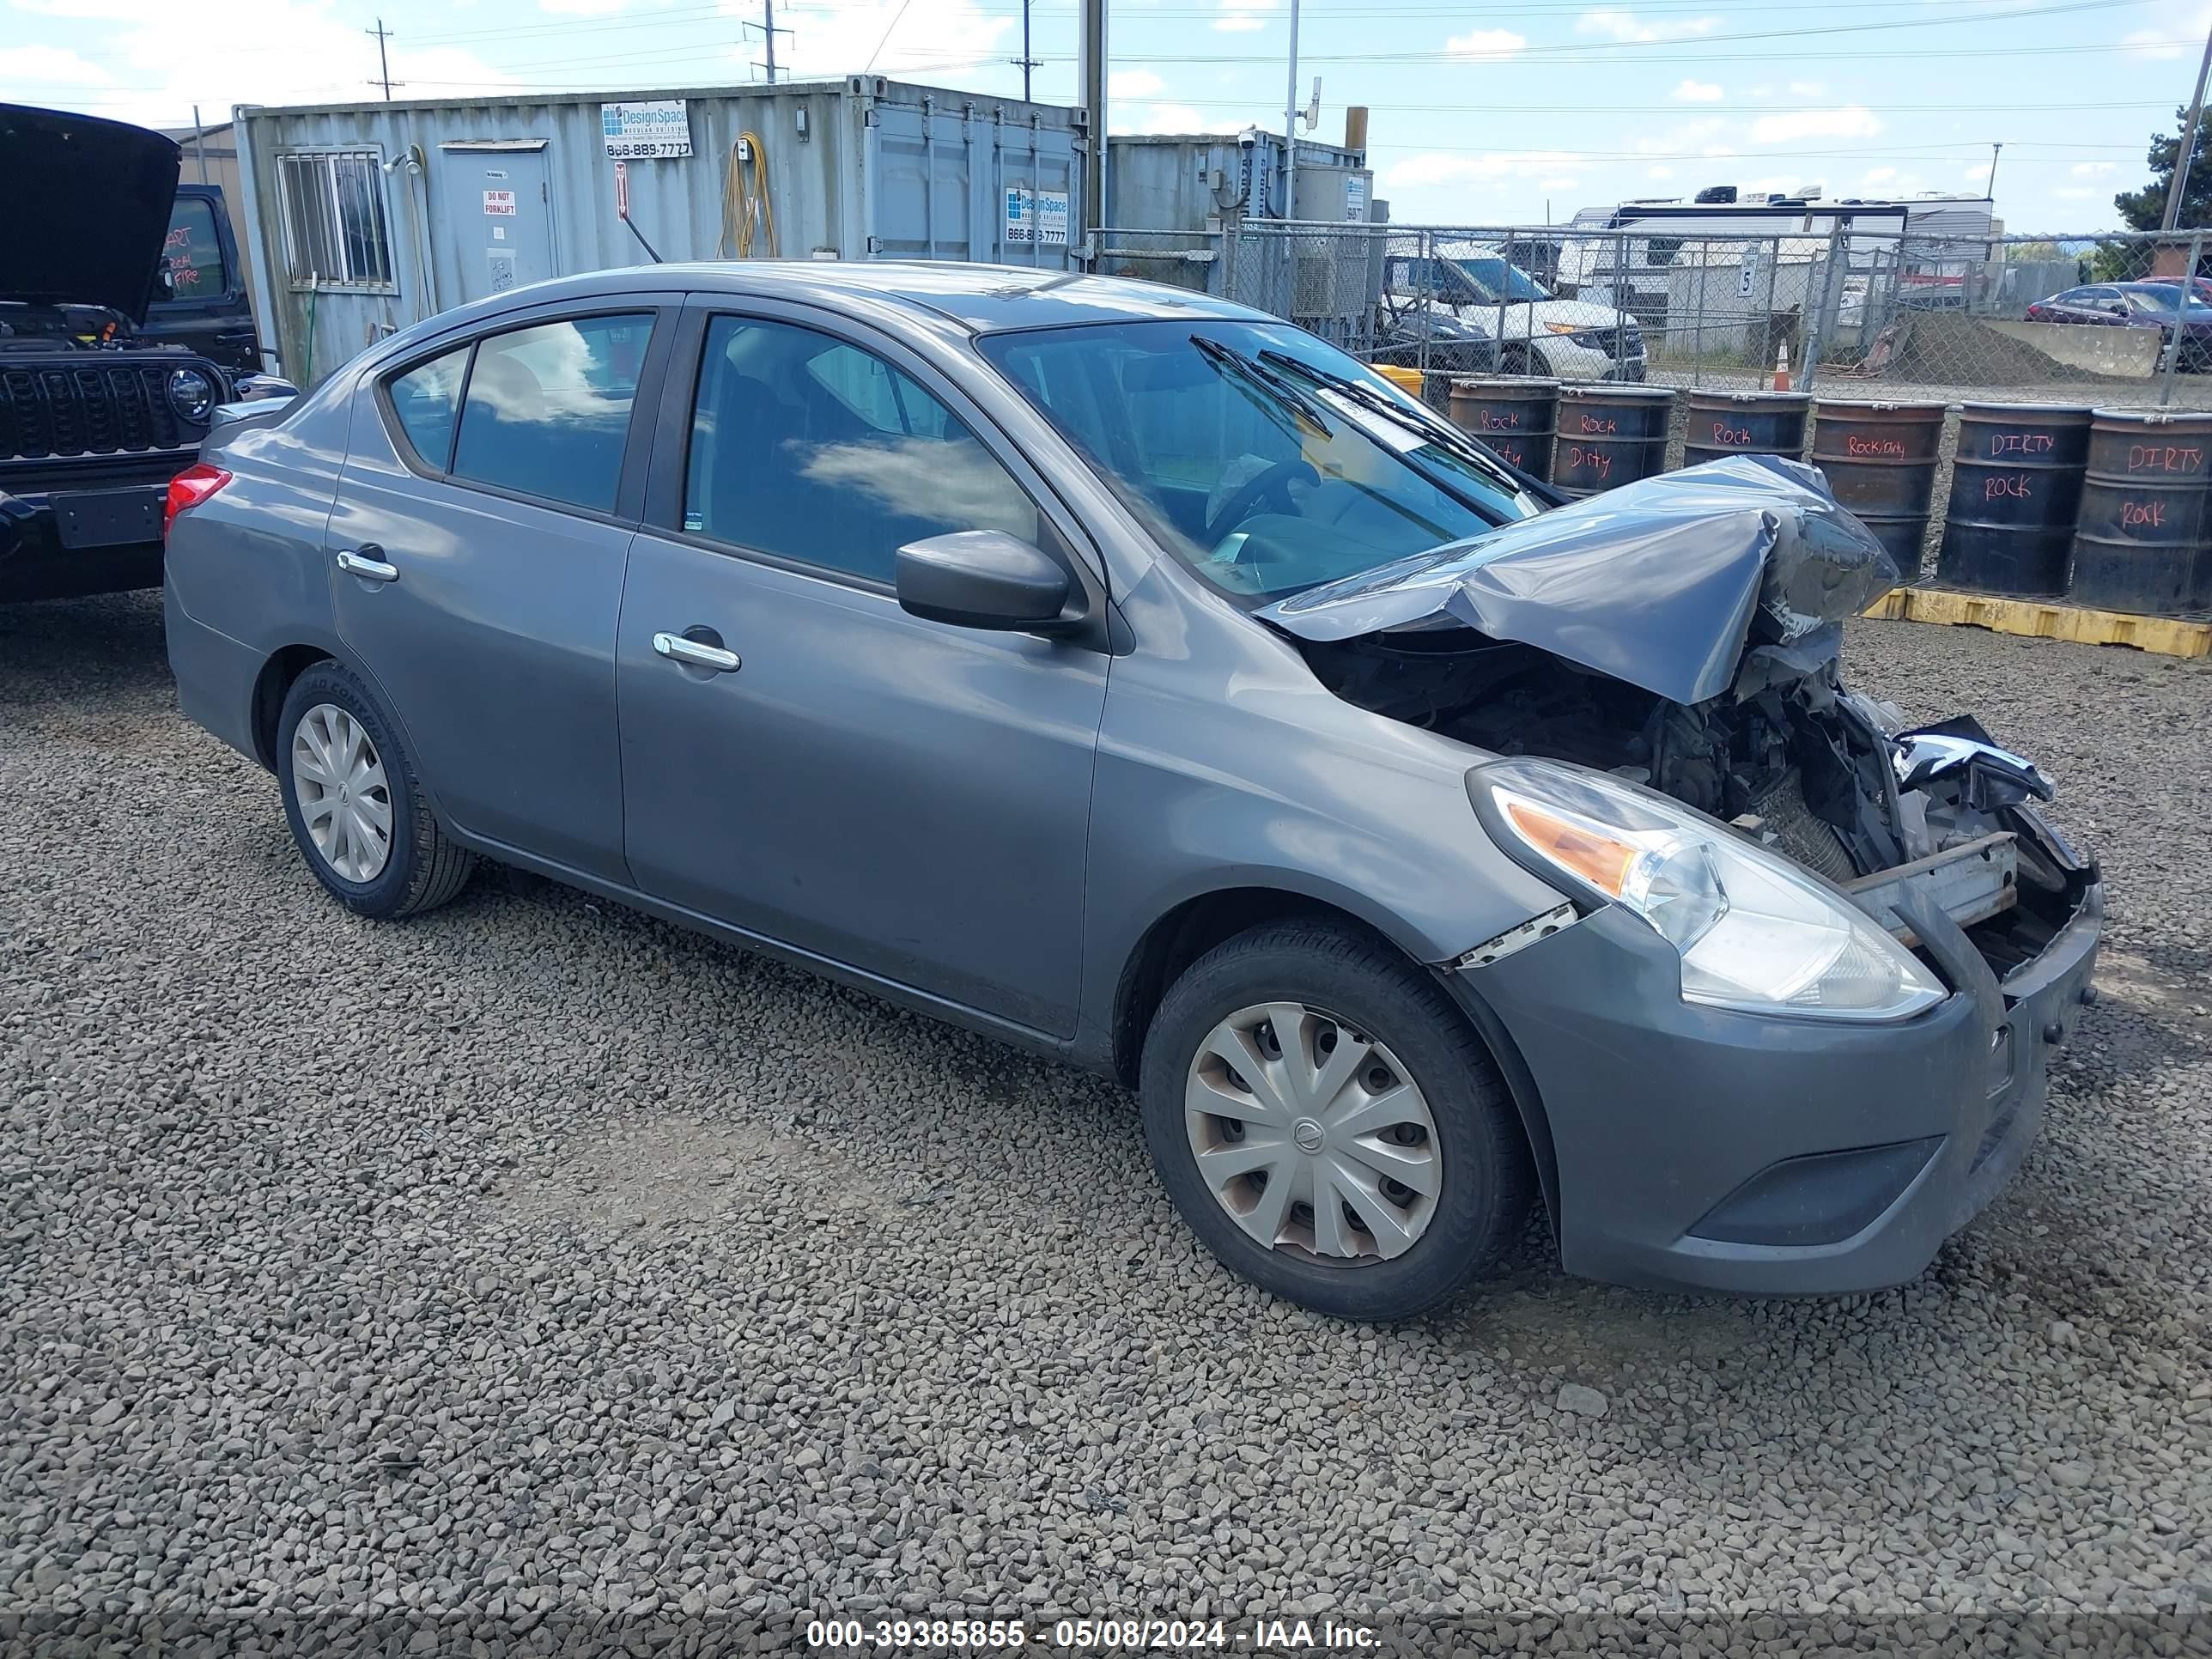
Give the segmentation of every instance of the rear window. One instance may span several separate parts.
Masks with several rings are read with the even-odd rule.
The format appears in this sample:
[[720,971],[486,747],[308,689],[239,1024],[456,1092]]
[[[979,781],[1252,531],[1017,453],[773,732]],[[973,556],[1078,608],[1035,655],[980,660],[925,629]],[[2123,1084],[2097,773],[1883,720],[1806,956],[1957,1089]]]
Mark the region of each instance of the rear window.
[[175,200],[164,249],[165,264],[174,299],[210,298],[225,292],[229,289],[215,222],[213,204],[204,198],[186,197]]
[[424,363],[392,380],[388,389],[393,408],[408,444],[421,465],[442,472],[451,454],[453,424],[469,349],[465,346]]

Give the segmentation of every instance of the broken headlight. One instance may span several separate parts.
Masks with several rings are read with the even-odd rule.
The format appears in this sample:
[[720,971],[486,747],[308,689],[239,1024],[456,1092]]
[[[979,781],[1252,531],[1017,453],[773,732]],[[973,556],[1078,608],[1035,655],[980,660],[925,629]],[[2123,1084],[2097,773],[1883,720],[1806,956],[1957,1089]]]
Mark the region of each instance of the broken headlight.
[[1633,911],[1680,952],[1685,1000],[1757,1012],[1836,1020],[1886,1021],[1906,1018],[1942,1000],[1946,990],[1911,954],[1832,888],[1788,860],[1656,793],[1597,772],[1525,757],[1480,769],[1469,778],[1473,789],[1488,793],[1489,817],[1546,872],[1560,875],[1588,893]]

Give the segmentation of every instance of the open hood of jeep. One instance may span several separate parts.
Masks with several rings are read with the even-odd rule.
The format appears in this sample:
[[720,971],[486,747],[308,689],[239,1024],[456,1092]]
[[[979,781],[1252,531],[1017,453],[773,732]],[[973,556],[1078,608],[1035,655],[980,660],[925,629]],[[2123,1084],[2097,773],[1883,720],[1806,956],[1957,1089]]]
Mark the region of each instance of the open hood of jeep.
[[1893,562],[1872,534],[1833,499],[1815,468],[1768,456],[1736,456],[1639,481],[1471,538],[1300,592],[1258,611],[1258,617],[1305,641],[1327,643],[1391,630],[1456,622],[1493,639],[1521,642],[1682,704],[1704,702],[1740,681],[1807,673],[1837,654],[1842,619],[1862,611],[1899,579]]
[[154,295],[179,172],[179,149],[171,139],[145,129],[93,117],[0,104],[0,301],[101,306],[141,324]]

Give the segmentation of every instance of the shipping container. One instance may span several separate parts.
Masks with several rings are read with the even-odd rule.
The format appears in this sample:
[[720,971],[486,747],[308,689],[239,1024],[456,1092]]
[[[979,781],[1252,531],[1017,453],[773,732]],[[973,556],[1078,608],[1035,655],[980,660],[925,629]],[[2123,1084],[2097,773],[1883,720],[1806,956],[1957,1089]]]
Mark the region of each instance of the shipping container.
[[1086,116],[1078,110],[857,76],[831,82],[647,92],[554,94],[469,100],[405,100],[315,107],[240,106],[234,113],[250,249],[266,344],[292,378],[311,384],[374,341],[453,306],[549,277],[653,261],[750,258],[968,260],[1067,270],[1080,264],[1085,218],[1080,192]]

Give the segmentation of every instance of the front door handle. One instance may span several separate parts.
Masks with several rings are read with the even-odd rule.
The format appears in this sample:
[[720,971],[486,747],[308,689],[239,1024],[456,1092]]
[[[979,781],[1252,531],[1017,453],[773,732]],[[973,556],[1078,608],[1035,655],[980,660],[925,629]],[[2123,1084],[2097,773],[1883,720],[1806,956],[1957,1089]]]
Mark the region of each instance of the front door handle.
[[343,573],[380,583],[388,583],[398,580],[400,573],[397,567],[381,560],[382,549],[371,544],[364,544],[359,549],[338,551],[334,557],[337,566]]
[[658,632],[653,635],[653,649],[660,655],[683,664],[720,672],[734,672],[742,665],[738,653],[715,645],[707,644],[677,633]]

